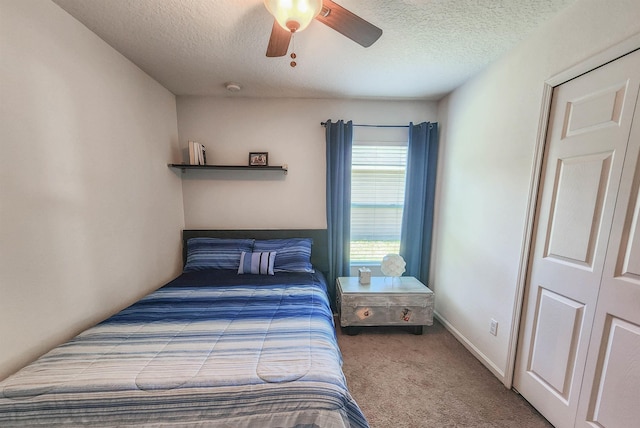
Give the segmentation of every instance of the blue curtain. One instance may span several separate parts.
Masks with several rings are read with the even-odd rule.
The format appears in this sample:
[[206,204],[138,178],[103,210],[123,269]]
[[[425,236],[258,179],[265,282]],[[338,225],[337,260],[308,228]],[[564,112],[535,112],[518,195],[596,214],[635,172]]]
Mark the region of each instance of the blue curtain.
[[428,286],[431,251],[432,233],[435,197],[435,187],[438,152],[438,123],[432,123],[424,122],[417,125],[410,123],[409,130],[408,152],[404,206],[401,233],[400,253],[407,263],[405,275],[415,277]]
[[353,128],[351,120],[345,123],[341,120],[334,124],[329,119],[326,123],[326,202],[330,269],[327,280],[332,305],[335,304],[335,281],[337,277],[350,275],[349,264],[350,240],[351,187],[352,140]]

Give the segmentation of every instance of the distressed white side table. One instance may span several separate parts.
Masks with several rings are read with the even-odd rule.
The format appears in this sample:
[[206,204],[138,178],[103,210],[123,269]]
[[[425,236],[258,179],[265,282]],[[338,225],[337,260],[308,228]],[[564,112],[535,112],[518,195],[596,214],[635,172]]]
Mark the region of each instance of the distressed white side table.
[[344,327],[347,334],[357,334],[359,327],[368,326],[412,326],[415,334],[422,334],[424,324],[428,326],[433,325],[434,293],[415,277],[371,277],[371,284],[361,285],[357,277],[338,277],[337,282],[337,307],[341,327]]

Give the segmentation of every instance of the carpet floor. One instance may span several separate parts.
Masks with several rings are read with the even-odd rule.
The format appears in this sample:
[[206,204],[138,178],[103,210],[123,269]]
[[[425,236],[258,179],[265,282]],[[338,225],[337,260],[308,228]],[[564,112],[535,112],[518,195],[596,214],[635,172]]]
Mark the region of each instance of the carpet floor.
[[546,428],[552,426],[526,401],[518,394],[508,389],[438,322],[434,321],[434,326],[424,327],[424,335],[415,335],[400,327],[366,327],[356,336],[348,336],[338,328],[337,337],[344,359],[343,368],[351,394],[367,418],[372,428],[475,427],[493,427]]

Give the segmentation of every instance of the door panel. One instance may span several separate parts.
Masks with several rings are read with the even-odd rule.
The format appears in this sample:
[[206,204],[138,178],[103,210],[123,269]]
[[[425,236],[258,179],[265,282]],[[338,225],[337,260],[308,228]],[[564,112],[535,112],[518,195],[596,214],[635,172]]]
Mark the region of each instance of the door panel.
[[638,225],[640,213],[640,100],[636,105],[633,125],[628,142],[628,147],[619,190],[599,295],[596,309],[576,423],[577,427],[604,427],[611,428],[637,426],[640,419],[640,407],[638,399],[640,395],[640,234]]
[[563,134],[563,138],[577,135],[584,132],[589,132],[601,128],[620,125],[622,107],[626,90],[626,81],[625,84],[616,85],[588,94],[583,97],[575,99],[566,104],[565,126]]
[[[555,88],[551,107],[536,216],[514,380],[514,387],[555,426],[561,428],[575,426],[592,333],[603,275],[608,258],[608,246],[625,162],[640,80],[640,52],[636,52]],[[626,227],[629,233],[624,245],[618,242],[625,250],[619,265],[620,272],[627,266],[637,266],[632,253],[637,250],[637,222],[629,221]],[[600,403],[601,415],[610,399],[594,399],[593,406],[584,410],[595,414],[596,402]],[[600,351],[596,345],[596,354],[606,355],[606,348]],[[604,334],[604,321],[601,322],[600,339]],[[598,363],[597,359],[592,362],[592,371]],[[628,341],[620,345],[625,349]]]
[[[554,257],[576,263],[582,266],[591,268],[602,215],[604,196],[608,187],[611,169],[612,151],[593,155],[575,157],[564,159],[558,159],[556,186],[551,202],[552,206],[552,211],[548,228],[549,233],[546,257]],[[575,211],[576,205],[583,208]]]
[[532,336],[532,341],[529,371],[532,375],[537,376],[540,383],[546,386],[548,390],[566,402],[569,396],[572,375],[574,371],[575,354],[580,334],[584,311],[584,305],[544,289],[539,289],[540,293],[537,306],[535,329]]
[[640,355],[640,326],[618,318],[614,318],[609,316],[606,323],[606,333],[602,344],[606,352],[599,362],[596,371],[598,375],[595,379],[592,409],[590,411],[590,419],[594,426],[609,427],[630,427],[637,424],[639,415],[637,402],[640,395],[640,370],[638,366],[638,355]]
[[630,213],[623,227],[624,230],[619,259],[619,269],[617,269],[616,276],[624,276],[631,280],[635,280],[640,282],[640,188],[640,177],[636,177],[635,184],[635,190],[633,193],[630,208]]

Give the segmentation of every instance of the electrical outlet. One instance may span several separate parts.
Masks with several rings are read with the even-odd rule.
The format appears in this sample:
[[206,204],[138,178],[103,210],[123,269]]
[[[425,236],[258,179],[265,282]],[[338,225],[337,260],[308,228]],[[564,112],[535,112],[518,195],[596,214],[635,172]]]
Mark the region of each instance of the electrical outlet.
[[497,336],[498,323],[495,319],[491,319],[490,329],[489,331],[491,335]]

